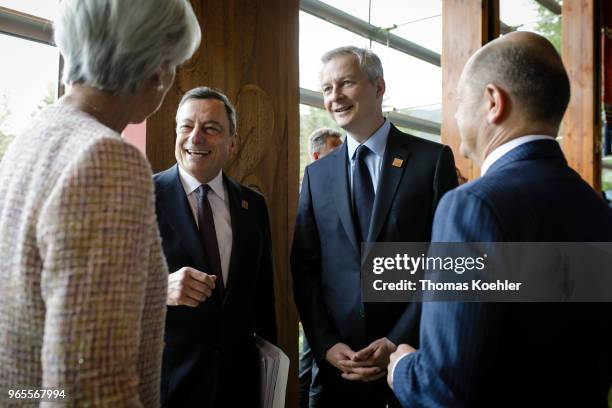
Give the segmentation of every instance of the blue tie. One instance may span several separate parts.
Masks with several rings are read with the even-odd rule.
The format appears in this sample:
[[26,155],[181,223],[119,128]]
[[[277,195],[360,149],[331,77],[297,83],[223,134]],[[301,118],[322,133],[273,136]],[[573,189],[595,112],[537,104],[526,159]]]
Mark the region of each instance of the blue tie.
[[366,145],[361,145],[356,149],[355,156],[355,161],[353,169],[353,197],[354,213],[360,236],[358,240],[364,243],[367,239],[375,194],[371,177],[367,166],[365,162],[365,158],[371,151]]

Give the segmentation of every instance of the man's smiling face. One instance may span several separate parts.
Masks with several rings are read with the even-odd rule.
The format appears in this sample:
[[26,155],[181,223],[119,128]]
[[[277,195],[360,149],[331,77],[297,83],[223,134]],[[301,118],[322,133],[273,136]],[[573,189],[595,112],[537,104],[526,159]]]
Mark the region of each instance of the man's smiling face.
[[230,126],[228,116],[223,101],[210,97],[209,99],[188,99],[178,110],[176,120],[177,120],[175,152],[177,163],[185,170],[202,183],[207,183],[217,175],[229,158],[235,143],[235,137],[229,133]]
[[381,113],[382,96],[384,92],[384,81],[381,77],[373,83],[369,81],[366,73],[361,70],[357,57],[350,54],[336,56],[325,64],[321,71],[321,87],[323,94],[325,107],[337,124],[351,134],[358,134],[371,127]]

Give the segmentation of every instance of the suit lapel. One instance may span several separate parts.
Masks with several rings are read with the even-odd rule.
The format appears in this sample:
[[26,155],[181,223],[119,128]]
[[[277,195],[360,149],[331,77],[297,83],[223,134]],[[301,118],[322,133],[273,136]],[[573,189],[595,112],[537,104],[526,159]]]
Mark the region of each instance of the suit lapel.
[[383,160],[382,168],[375,198],[367,242],[376,242],[381,229],[386,219],[408,160],[410,153],[408,149],[401,141],[401,133],[392,125],[389,134]]
[[195,221],[183,186],[180,180],[177,164],[169,172],[168,177],[159,193],[159,202],[161,209],[164,213],[166,219],[175,232],[187,252],[194,260],[198,269],[203,270],[207,270],[207,263],[204,254],[203,247]]
[[224,304],[229,295],[236,283],[240,263],[239,254],[244,252],[241,248],[242,244],[242,237],[244,236],[242,226],[247,225],[245,217],[245,213],[242,207],[242,196],[240,186],[234,181],[230,179],[223,172],[223,177],[228,195],[230,213],[232,230],[232,246],[227,283],[223,303]]
[[330,176],[334,197],[334,201],[336,205],[339,217],[350,241],[356,251],[360,251],[359,245],[356,238],[356,232],[352,214],[353,214],[349,191],[348,164],[348,151],[346,140],[341,148],[332,153],[335,157],[333,162],[332,173]]

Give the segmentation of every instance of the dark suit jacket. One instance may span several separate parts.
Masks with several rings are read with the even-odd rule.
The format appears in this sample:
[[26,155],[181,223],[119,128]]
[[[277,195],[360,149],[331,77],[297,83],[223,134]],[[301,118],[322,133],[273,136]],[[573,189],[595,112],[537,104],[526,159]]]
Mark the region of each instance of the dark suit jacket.
[[[397,364],[394,376],[394,391],[405,407],[606,407],[606,396],[610,383],[612,339],[610,335],[612,316],[610,304],[563,303],[486,303],[430,302],[423,305],[419,351],[404,358]],[[567,242],[612,241],[612,214],[607,205],[567,164],[557,143],[550,141],[534,141],[515,148],[495,162],[484,176],[452,191],[443,197],[436,213],[432,242]]]
[[[229,202],[233,239],[227,286],[222,299],[216,289],[212,296],[195,308],[184,306],[168,306],[167,313],[161,389],[163,406],[171,407],[196,406],[205,407],[213,406],[211,401],[216,397],[218,406],[259,406],[258,357],[253,337],[255,333],[276,344],[276,328],[270,234],[267,208],[262,196],[254,191],[233,181],[224,174],[224,181]],[[186,265],[205,272],[209,269],[195,221],[176,166],[154,176],[156,191],[156,207],[163,248],[171,274]],[[240,384],[240,392],[235,392],[237,380]]]
[[[352,214],[348,180],[349,163],[346,141],[341,147],[306,168],[302,184],[291,259],[295,298],[306,335],[318,362],[323,362],[327,350],[338,342],[346,343],[355,351],[361,349],[377,339],[385,337],[397,344],[417,340],[420,309],[417,304],[397,303],[363,303],[361,299],[360,272],[361,255]],[[429,241],[433,215],[438,201],[446,191],[456,186],[457,180],[452,152],[448,147],[405,134],[391,126],[375,199],[368,241]],[[340,381],[340,371],[324,362],[319,369],[327,393],[334,378]],[[399,168],[393,165],[394,158],[404,160]]]

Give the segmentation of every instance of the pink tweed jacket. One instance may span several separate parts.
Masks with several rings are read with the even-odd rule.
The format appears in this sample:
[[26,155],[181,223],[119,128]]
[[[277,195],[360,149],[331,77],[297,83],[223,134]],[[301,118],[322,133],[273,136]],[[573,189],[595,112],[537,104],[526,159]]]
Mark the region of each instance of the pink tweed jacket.
[[51,399],[47,406],[135,406],[158,407],[167,281],[167,270],[161,247],[155,214],[152,175],[149,164],[139,151],[122,140],[119,135],[82,112],[68,106],[54,105],[36,117],[21,136],[13,141],[0,164],[0,406],[37,406],[41,401],[9,398],[9,390],[49,387],[64,390],[65,398]]

